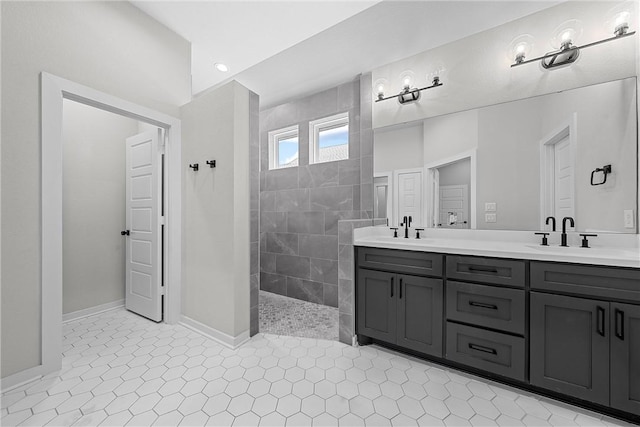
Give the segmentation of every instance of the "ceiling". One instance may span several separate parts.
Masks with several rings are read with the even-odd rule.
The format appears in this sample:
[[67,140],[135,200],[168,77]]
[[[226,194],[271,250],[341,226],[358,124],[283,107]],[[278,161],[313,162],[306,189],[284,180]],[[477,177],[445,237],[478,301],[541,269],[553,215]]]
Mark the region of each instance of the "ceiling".
[[[234,79],[260,95],[261,108],[270,107],[286,100],[311,94],[350,80],[359,74],[392,62],[522,17],[559,3],[559,1],[490,1],[478,0],[456,1],[401,1],[397,0],[373,1],[348,0],[338,1],[257,1],[227,0],[220,1],[131,1],[134,5],[192,43],[192,92],[196,94],[208,88],[218,86]],[[229,66],[229,72],[221,73],[212,66],[216,62],[222,62]]]

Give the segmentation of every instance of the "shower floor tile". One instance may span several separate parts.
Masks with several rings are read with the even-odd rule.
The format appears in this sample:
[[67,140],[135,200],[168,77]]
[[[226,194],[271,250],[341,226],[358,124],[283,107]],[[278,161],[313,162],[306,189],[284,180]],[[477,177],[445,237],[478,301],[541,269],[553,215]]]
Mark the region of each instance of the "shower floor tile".
[[269,334],[331,340],[338,340],[339,329],[338,324],[338,309],[336,308],[308,302],[260,290],[259,308],[260,332]]

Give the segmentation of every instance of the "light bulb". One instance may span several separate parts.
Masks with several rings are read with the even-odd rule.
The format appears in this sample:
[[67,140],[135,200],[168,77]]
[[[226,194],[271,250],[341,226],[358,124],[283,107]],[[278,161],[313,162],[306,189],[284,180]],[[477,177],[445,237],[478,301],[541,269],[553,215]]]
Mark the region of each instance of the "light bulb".
[[375,99],[380,100],[384,99],[384,92],[386,85],[387,87],[387,82],[384,78],[380,78],[375,81],[373,85],[373,92]]
[[625,11],[618,14],[615,19],[615,24],[614,33],[616,36],[620,36],[626,34],[629,27],[629,23],[630,13]]
[[406,70],[400,74],[400,80],[402,83],[403,91],[409,91],[414,83],[415,82],[414,75],[413,71],[409,70]]
[[573,19],[564,22],[558,26],[554,32],[554,36],[551,42],[552,47],[556,49],[565,50],[571,48],[578,40],[582,32],[582,25],[580,21]]
[[528,34],[523,34],[518,36],[511,41],[508,56],[509,61],[514,60],[517,65],[518,64],[523,63],[525,59],[531,52],[534,41],[533,37]]

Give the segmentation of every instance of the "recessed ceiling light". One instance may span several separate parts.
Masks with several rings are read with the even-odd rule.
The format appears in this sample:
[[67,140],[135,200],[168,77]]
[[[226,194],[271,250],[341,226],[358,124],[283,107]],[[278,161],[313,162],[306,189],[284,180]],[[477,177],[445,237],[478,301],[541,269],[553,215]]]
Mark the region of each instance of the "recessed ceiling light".
[[214,66],[217,70],[222,72],[226,72],[228,71],[228,67],[225,64],[221,63],[215,63]]

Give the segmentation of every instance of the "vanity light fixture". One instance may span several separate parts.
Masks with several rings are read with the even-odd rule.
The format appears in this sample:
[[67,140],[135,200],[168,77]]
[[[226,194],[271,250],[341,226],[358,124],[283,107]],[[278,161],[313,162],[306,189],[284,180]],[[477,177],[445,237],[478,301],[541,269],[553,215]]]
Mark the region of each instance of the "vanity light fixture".
[[546,69],[551,69],[575,62],[578,58],[582,49],[624,38],[635,34],[635,31],[629,32],[629,28],[628,19],[630,15],[624,12],[617,15],[615,22],[615,27],[613,31],[613,36],[608,38],[589,43],[581,46],[576,46],[573,44],[579,33],[575,27],[569,26],[560,26],[555,39],[559,45],[558,50],[553,51],[532,59],[525,59],[527,54],[526,50],[528,45],[524,43],[515,46],[514,53],[514,62],[511,66],[511,68],[541,60],[542,67]]
[[377,98],[375,102],[396,98],[400,104],[404,104],[414,102],[420,99],[420,95],[423,90],[429,89],[443,85],[438,76],[434,76],[431,85],[420,88],[412,87],[412,77],[408,75],[402,76],[403,88],[398,94],[385,97],[384,94],[384,82],[377,82],[375,86]]

